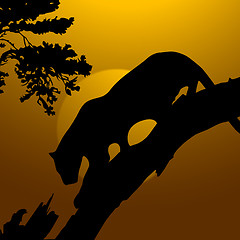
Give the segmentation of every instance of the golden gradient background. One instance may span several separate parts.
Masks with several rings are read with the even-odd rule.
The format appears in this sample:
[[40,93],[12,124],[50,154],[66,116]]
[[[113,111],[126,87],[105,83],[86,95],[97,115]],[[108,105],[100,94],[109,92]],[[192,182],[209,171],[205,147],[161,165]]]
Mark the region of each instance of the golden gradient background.
[[[50,34],[38,37],[28,34],[29,38],[36,44],[43,40],[63,43],[70,43],[79,54],[85,54],[89,63],[93,65],[92,74],[107,70],[116,69],[131,70],[152,53],[171,50],[178,51],[189,56],[203,68],[216,83],[240,76],[240,2],[236,0],[189,1],[151,0],[110,0],[92,1],[62,0],[59,10],[51,16],[75,17],[75,23],[63,37]],[[162,239],[166,240],[231,239],[239,239],[240,192],[239,181],[240,165],[240,135],[235,132],[229,124],[221,124],[208,131],[195,136],[180,149],[159,178],[155,177],[146,183],[114,212],[104,225],[97,239],[127,239]],[[0,226],[10,219],[12,213],[21,208],[26,208],[30,215],[41,201],[46,201],[54,191],[55,195],[52,207],[60,217],[49,238],[54,237],[74,211],[72,203],[80,184],[69,186],[63,185],[48,154],[57,147],[59,121],[64,121],[64,117],[59,118],[66,97],[61,97],[56,105],[57,116],[53,117],[45,116],[33,99],[23,104],[19,104],[19,97],[24,91],[17,80],[10,63],[8,68],[11,75],[5,88],[5,94],[0,96],[0,107],[1,111],[0,126],[1,141],[0,146],[0,181],[1,187]],[[21,37],[14,37],[15,42],[21,45]],[[89,79],[80,80],[80,86]],[[102,84],[110,84],[102,78]]]

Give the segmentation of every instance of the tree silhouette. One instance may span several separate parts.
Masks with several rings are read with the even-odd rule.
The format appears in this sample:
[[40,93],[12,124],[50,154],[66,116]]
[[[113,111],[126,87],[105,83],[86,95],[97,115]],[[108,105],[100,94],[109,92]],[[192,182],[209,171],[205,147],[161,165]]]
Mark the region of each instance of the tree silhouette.
[[[40,46],[34,46],[24,34],[24,32],[31,32],[39,35],[47,33],[64,34],[73,23],[74,17],[66,18],[56,18],[51,19],[37,20],[38,16],[53,12],[59,8],[60,0],[43,0],[39,1],[33,0],[5,0],[0,2],[0,48],[4,51],[0,58],[0,66],[5,65],[9,59],[17,60],[15,71],[23,86],[26,86],[26,93],[19,99],[22,103],[34,95],[37,97],[37,103],[42,106],[48,115],[54,115],[53,105],[57,100],[57,96],[60,92],[53,82],[53,78],[58,80],[63,83],[66,94],[71,95],[71,91],[79,91],[80,87],[76,85],[77,75],[82,75],[85,77],[90,74],[92,66],[87,63],[84,55],[77,59],[77,54],[68,43],[61,47],[59,44],[51,44],[43,41]],[[8,33],[12,33],[20,35],[23,40],[23,47],[18,47],[6,37]],[[9,76],[8,72],[0,71],[0,94],[4,92],[2,88],[5,84],[5,78]],[[10,49],[5,49],[10,45]]]

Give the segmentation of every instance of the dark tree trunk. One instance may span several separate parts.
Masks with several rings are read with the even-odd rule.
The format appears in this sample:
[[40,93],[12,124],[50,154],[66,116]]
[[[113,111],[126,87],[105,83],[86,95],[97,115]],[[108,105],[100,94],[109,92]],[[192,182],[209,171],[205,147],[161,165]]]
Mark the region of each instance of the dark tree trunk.
[[76,214],[72,216],[67,224],[57,237],[58,240],[66,239],[70,240],[72,239],[91,240],[95,238],[106,220],[115,209],[119,206],[121,202],[129,198],[141,185],[150,174],[157,169],[159,174],[164,170],[168,162],[172,159],[175,152],[188,140],[195,135],[221,123],[226,122],[240,115],[240,104],[239,100],[240,92],[240,80],[234,80],[230,82],[218,84],[209,90],[203,90],[190,97],[182,96],[174,103],[168,115],[163,118],[158,120],[156,126],[147,138],[142,142],[136,145],[129,147],[127,151],[122,151],[110,162],[106,168],[98,170],[89,170],[84,179],[82,187],[79,194],[76,199],[76,204],[78,207]]

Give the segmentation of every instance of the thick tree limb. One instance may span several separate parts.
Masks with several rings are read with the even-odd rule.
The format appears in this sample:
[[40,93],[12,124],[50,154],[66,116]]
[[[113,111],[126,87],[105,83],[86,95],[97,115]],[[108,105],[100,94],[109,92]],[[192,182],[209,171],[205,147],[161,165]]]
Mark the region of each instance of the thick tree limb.
[[155,128],[145,140],[137,145],[131,146],[128,150],[120,152],[104,169],[93,169],[85,176],[82,187],[79,194],[75,200],[75,204],[78,208],[76,214],[72,216],[67,224],[56,239],[72,239],[91,240],[95,238],[106,220],[115,209],[119,206],[121,202],[129,198],[141,185],[144,181],[154,170],[158,169],[158,173],[162,172],[177,150],[187,141],[195,135],[221,123],[226,122],[235,117],[240,116],[240,78],[224,83],[218,84],[211,89],[201,91],[192,96],[182,96],[174,103],[168,115],[163,118],[158,120]]

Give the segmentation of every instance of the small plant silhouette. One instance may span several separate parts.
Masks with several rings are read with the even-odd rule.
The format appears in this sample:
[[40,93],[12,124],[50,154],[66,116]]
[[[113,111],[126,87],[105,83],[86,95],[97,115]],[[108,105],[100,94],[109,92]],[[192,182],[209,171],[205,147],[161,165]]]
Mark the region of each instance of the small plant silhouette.
[[[24,102],[34,95],[37,97],[37,103],[43,107],[47,115],[55,115],[53,105],[57,100],[57,95],[61,93],[52,80],[54,79],[60,80],[64,85],[66,94],[71,95],[72,91],[79,91],[80,87],[76,85],[78,75],[82,75],[85,77],[90,74],[92,66],[87,63],[84,54],[79,59],[76,52],[72,49],[70,44],[66,44],[63,47],[58,44],[51,44],[44,41],[39,47],[32,44],[23,32],[31,32],[35,34],[44,34],[49,32],[62,35],[73,24],[74,18],[61,18],[45,19],[41,21],[35,21],[39,16],[48,13],[53,12],[59,8],[60,1],[56,0],[43,0],[39,1],[31,0],[20,0],[16,1],[10,0],[6,0],[0,2],[0,48],[4,51],[0,58],[0,66],[5,65],[9,59],[17,60],[15,71],[23,86],[26,86],[26,93],[20,97],[20,101]],[[23,47],[18,47],[6,37],[8,33],[12,33],[20,35],[23,40]],[[0,94],[4,92],[2,88],[5,84],[5,78],[9,76],[8,72],[0,71]],[[5,50],[8,45],[10,49]]]
[[52,229],[58,219],[58,215],[54,211],[50,211],[50,206],[53,196],[53,194],[46,204],[41,202],[26,224],[24,225],[21,224],[23,216],[27,213],[27,209],[21,209],[12,215],[11,220],[3,225],[3,232],[0,228],[0,240],[9,240],[22,239],[29,240],[34,239],[43,240],[49,233]]

